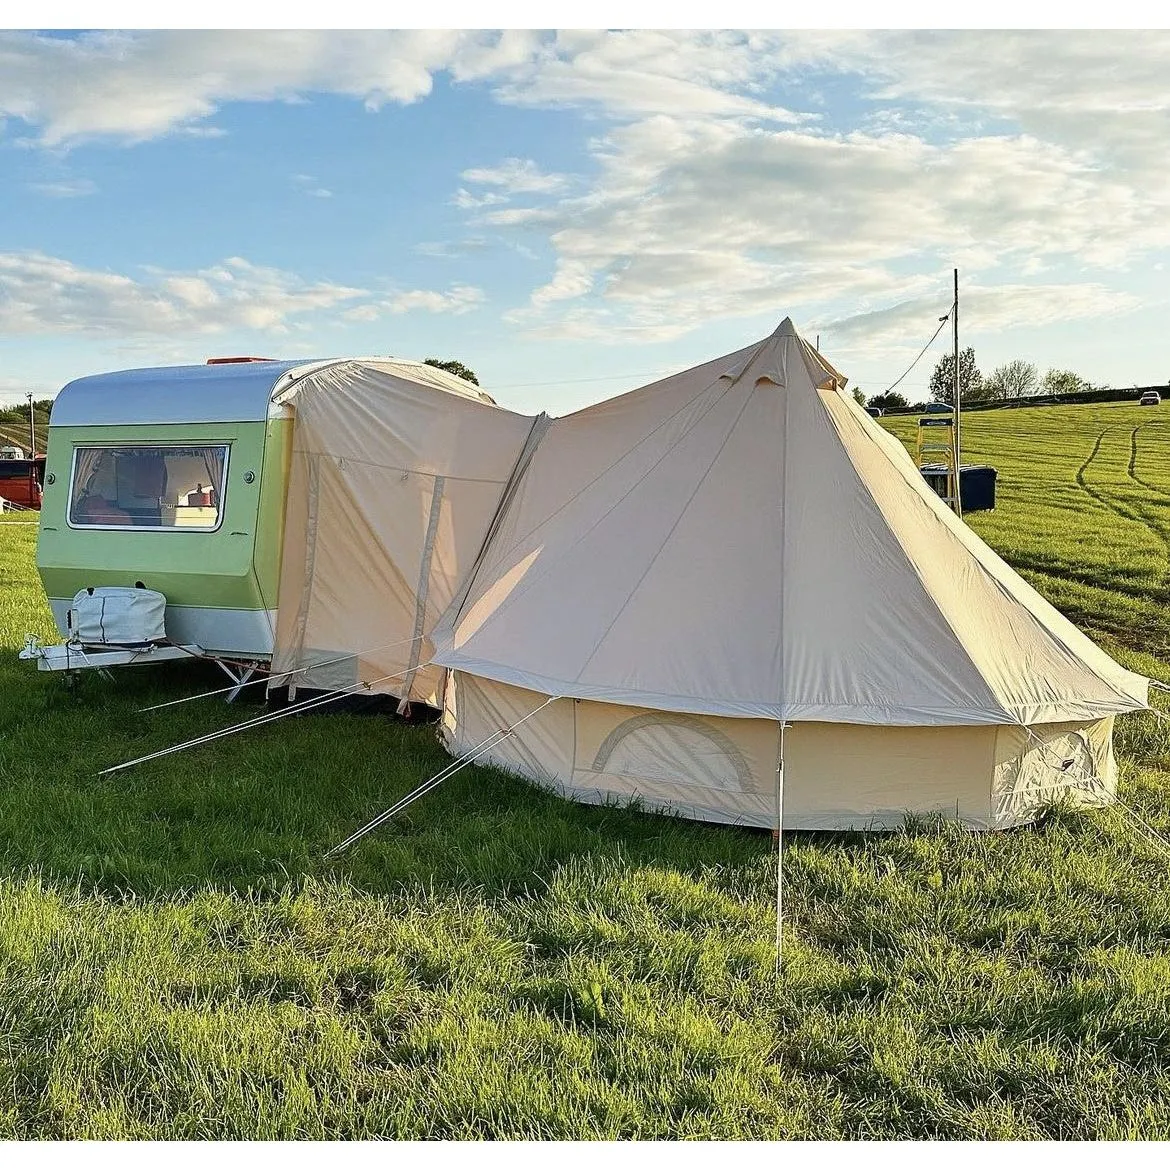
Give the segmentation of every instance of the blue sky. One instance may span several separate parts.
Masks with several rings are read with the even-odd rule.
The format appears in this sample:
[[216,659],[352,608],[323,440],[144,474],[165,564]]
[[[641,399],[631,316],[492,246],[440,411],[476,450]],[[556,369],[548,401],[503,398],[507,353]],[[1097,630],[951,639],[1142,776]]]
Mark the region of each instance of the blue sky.
[[[1170,134],[1170,39],[1152,33],[940,33],[418,32],[371,33],[0,33],[0,400],[50,393],[78,374],[244,353],[284,357],[359,354],[459,357],[505,405],[561,413],[751,342],[788,314],[863,391],[880,392],[904,370],[949,304],[951,267],[961,268],[964,336],[985,372],[1015,356],[1119,386],[1170,380],[1170,353],[1163,347],[1170,188],[1163,175]],[[945,337],[900,387],[919,398]]]

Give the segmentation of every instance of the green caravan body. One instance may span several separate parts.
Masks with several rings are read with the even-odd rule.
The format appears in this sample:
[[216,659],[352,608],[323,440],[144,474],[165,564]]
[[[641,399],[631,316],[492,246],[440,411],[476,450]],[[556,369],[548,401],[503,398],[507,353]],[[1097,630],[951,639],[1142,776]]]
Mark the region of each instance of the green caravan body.
[[273,401],[300,374],[321,366],[302,362],[250,362],[128,371],[79,379],[65,386],[56,399],[50,421],[37,565],[59,631],[68,639],[67,615],[74,595],[90,586],[144,587],[165,595],[167,639],[214,656],[263,661],[273,652],[287,477],[292,439],[292,408]]

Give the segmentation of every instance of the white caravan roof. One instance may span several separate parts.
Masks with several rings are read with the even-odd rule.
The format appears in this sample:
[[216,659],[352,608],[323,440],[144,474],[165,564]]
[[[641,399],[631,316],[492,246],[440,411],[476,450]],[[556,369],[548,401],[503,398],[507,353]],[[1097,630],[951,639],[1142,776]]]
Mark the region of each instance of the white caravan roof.
[[52,427],[143,424],[228,423],[263,421],[270,415],[275,397],[287,402],[297,382],[307,374],[331,366],[347,366],[354,370],[367,369],[421,383],[494,406],[494,400],[474,385],[445,371],[417,361],[380,357],[346,359],[236,362],[126,370],[79,378],[65,385],[54,401],[50,421]]

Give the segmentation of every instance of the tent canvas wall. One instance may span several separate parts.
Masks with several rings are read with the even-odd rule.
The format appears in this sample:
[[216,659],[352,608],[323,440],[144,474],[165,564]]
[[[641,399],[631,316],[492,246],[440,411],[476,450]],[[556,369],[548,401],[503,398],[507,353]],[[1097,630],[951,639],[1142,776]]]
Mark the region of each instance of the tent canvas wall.
[[782,761],[786,826],[866,828],[912,813],[941,812],[983,827],[1017,823],[1062,792],[1104,800],[1117,779],[1110,747],[1113,716],[1146,707],[1147,680],[1122,669],[1038,595],[936,498],[902,447],[844,393],[845,379],[800,339],[787,319],[772,336],[747,349],[550,423],[515,484],[466,590],[434,631],[435,661],[455,672],[447,690],[444,736],[452,752],[462,752],[556,697],[486,756],[501,766],[586,800],[630,799],[707,820],[772,824]]
[[[547,695],[455,671],[448,686],[441,734],[451,753],[460,756],[471,753],[490,736],[537,712],[479,759],[584,803],[629,803],[698,820],[765,827],[776,825],[780,729],[779,721],[695,715],[564,697],[541,709]],[[906,814],[943,816],[976,828],[1002,828],[1033,820],[1038,810],[1064,794],[1081,804],[1107,803],[1116,789],[1116,766],[1112,750],[1112,718],[1021,727],[1008,725],[911,727],[807,721],[789,724],[784,730],[783,826],[798,829],[878,829],[896,827]]]
[[328,367],[298,381],[273,673],[295,671],[293,686],[338,690],[364,682],[371,690],[441,707],[446,671],[432,663],[430,632],[470,573],[528,440],[544,422],[496,407],[486,395],[472,396],[450,385],[461,380],[425,365],[406,372],[350,363]]

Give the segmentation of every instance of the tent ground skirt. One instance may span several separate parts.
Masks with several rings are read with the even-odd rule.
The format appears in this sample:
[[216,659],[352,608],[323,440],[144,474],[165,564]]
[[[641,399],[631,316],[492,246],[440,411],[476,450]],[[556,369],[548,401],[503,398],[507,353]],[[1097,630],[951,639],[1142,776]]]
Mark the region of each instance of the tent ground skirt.
[[[1028,822],[1053,803],[1100,804],[1111,801],[1117,788],[1111,717],[1090,722],[1011,726],[904,727],[812,722],[789,723],[785,733],[784,827],[789,829],[866,830],[895,828],[909,817],[943,816],[975,829],[1004,828]],[[684,714],[574,699],[557,699],[480,759],[582,803],[636,805],[701,821],[774,828],[778,725],[773,721]],[[442,729],[445,745],[456,756],[472,749],[493,733],[512,726],[546,702],[547,695],[454,671],[448,682]]]

